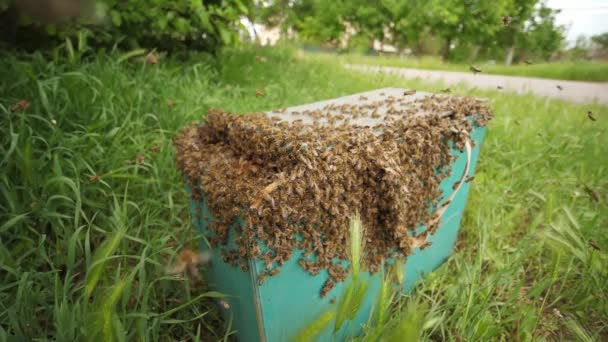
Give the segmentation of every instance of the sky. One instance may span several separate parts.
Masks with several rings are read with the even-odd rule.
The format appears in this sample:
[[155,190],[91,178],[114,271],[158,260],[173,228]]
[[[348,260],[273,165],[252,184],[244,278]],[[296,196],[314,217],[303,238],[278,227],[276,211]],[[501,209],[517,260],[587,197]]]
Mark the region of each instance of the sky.
[[591,36],[602,33],[608,32],[608,0],[547,0],[547,5],[552,8],[563,10],[556,17],[558,24],[564,25],[568,28],[567,33],[567,40],[571,42],[575,41],[578,36],[582,35]]

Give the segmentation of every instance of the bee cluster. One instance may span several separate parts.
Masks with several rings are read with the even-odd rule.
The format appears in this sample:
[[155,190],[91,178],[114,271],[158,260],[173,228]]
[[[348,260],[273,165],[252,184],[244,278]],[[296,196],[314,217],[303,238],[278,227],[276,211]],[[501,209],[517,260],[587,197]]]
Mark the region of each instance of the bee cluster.
[[[212,110],[204,117],[204,123],[187,126],[175,140],[178,166],[193,189],[193,197],[199,201],[205,200],[213,219],[208,226],[212,247],[220,248],[224,261],[248,271],[248,259],[263,260],[265,270],[259,276],[260,284],[268,276],[276,275],[297,248],[304,251],[299,263],[311,276],[327,269],[329,277],[321,292],[323,296],[348,275],[349,269],[342,260],[347,260],[349,218],[358,213],[364,225],[365,263],[370,272],[378,271],[387,258],[405,259],[414,246],[414,228],[428,222],[441,197],[440,182],[448,175],[452,161],[451,146],[461,150],[473,126],[467,117],[473,115],[477,124],[484,126],[492,114],[481,100],[437,95],[423,97],[410,95],[386,96],[380,101],[370,101],[362,96],[356,104],[331,103],[314,110],[295,111],[279,110],[271,114],[255,113],[243,116]],[[229,229],[236,229],[235,248],[228,247]],[[431,234],[439,223],[432,223],[427,228]]]

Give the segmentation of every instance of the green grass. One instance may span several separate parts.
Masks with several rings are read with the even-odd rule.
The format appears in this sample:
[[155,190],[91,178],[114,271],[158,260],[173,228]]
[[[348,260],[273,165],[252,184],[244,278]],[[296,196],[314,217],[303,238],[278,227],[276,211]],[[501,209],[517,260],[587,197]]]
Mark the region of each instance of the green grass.
[[[502,64],[494,64],[478,62],[473,65],[483,70],[483,73],[490,74],[531,77],[564,80],[568,80],[602,82],[608,82],[608,62],[594,62],[586,61],[566,62],[536,63],[532,61],[533,64],[529,65],[523,63],[509,66]],[[423,69],[436,70],[459,71],[469,72],[469,64],[447,63],[443,62],[440,57],[430,56],[426,56],[418,58],[414,57],[384,56],[370,56],[358,54],[346,54],[339,57],[344,63],[373,65]]]
[[[385,75],[365,76],[341,69],[338,61],[299,58],[288,50],[247,49],[226,51],[215,59],[196,55],[185,61],[162,59],[159,65],[145,65],[136,60],[108,54],[86,59],[72,49],[58,50],[54,57],[0,55],[0,340],[72,340],[85,336],[91,340],[213,340],[229,338],[230,324],[220,319],[217,304],[219,294],[187,280],[166,276],[165,267],[180,249],[198,245],[187,208],[187,198],[174,163],[172,140],[182,126],[201,117],[212,106],[243,113],[304,103],[386,86],[396,86],[438,91],[443,85],[406,81]],[[388,323],[367,329],[366,336],[377,336],[385,331],[399,331],[433,340],[608,339],[608,238],[604,231],[608,224],[608,112],[606,107],[574,105],[558,101],[453,87],[454,93],[489,97],[497,116],[490,125],[467,208],[457,251],[447,263],[421,283],[414,296],[405,296],[396,302]],[[12,112],[9,107],[23,98],[32,104],[23,112]],[[600,202],[593,202],[583,189],[584,184],[601,194]],[[597,123],[586,118],[587,109],[596,112]],[[588,240],[598,241],[600,252],[589,247]],[[268,95],[256,98],[255,89],[261,89]],[[255,55],[265,55],[267,62],[257,62]]]

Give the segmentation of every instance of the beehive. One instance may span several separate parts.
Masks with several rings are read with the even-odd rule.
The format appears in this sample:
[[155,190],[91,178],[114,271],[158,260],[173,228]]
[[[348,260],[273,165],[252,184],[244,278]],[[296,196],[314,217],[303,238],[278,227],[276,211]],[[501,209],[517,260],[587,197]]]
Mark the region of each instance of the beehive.
[[[347,271],[339,260],[346,258],[344,244],[347,228],[338,233],[335,227],[325,227],[323,217],[333,224],[343,222],[355,211],[364,211],[367,228],[378,230],[369,233],[367,250],[382,250],[369,253],[368,270],[377,271],[385,261],[394,257],[406,258],[404,291],[411,289],[417,280],[440,265],[452,252],[470,185],[467,180],[472,177],[485,131],[483,126],[490,115],[486,107],[479,101],[392,88],[388,88],[275,111],[241,120],[218,113],[209,116],[222,122],[190,127],[177,139],[178,163],[185,175],[192,198],[191,204],[197,229],[204,233],[213,246],[212,265],[206,273],[211,286],[229,295],[223,308],[240,341],[288,341],[333,305],[333,299],[342,295]],[[365,197],[366,191],[351,187],[346,190],[344,202],[334,208],[325,204],[323,198],[336,200],[334,189],[327,190],[327,198],[315,193],[317,210],[302,205],[307,211],[319,216],[296,234],[288,234],[303,218],[285,208],[307,198],[308,192],[324,193],[316,183],[301,191],[291,189],[314,179],[306,174],[314,174],[319,169],[326,173],[375,175],[372,180],[353,178],[360,188],[379,182],[372,197]],[[354,320],[343,326],[335,336],[339,339],[359,332],[362,324],[368,320],[373,298],[378,294],[381,278],[378,273],[365,273],[370,282],[366,297]],[[339,154],[367,154],[368,166],[358,166],[356,159],[342,168],[327,164],[323,153],[352,138],[353,147]],[[435,151],[436,154],[403,156],[398,147],[417,152],[406,144],[420,145],[420,151]],[[258,184],[246,184],[230,187],[241,174],[232,169],[243,168],[243,178]],[[257,227],[251,223],[273,222],[283,228],[279,235],[273,227]],[[369,204],[348,202],[348,194],[357,198],[374,199]],[[417,175],[402,185],[398,181],[405,171]],[[339,140],[331,140],[326,133],[334,130],[341,133]],[[315,235],[315,228],[321,230],[332,244],[324,244],[324,238]],[[339,186],[344,183],[321,179],[319,184]],[[436,198],[421,198],[409,195],[413,190]],[[329,328],[319,340],[331,340],[332,332]],[[386,212],[395,226],[388,227],[386,218],[380,217]],[[406,215],[388,210],[394,208],[414,213]],[[377,239],[378,234],[387,234],[387,243]],[[408,227],[401,227],[399,219],[410,222]],[[400,200],[416,203],[416,207],[404,205]],[[280,195],[293,190],[295,198]],[[211,203],[207,192],[213,193],[216,203]],[[286,236],[287,241],[277,242],[277,236]],[[330,140],[317,143],[309,137]],[[373,163],[374,153],[378,154],[378,165]],[[424,167],[427,171],[426,176],[417,170]],[[395,147],[395,154],[383,153]],[[300,130],[307,133],[298,140]],[[242,138],[244,146],[235,146]],[[430,146],[430,141],[444,148]],[[425,129],[434,132],[425,136]],[[228,188],[219,191],[214,186]],[[209,242],[201,248],[210,248]]]

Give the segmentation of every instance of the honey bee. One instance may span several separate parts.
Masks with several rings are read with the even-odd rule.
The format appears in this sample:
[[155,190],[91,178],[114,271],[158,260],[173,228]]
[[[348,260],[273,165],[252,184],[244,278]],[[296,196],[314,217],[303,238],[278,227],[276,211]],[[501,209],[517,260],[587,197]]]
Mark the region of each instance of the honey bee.
[[31,105],[32,104],[28,101],[23,99],[18,101],[10,107],[11,112],[22,112],[27,110]]
[[264,272],[264,273],[259,274],[258,277],[258,286],[262,286],[265,281],[267,277],[267,273]]
[[482,71],[482,70],[472,65],[471,64],[469,68],[473,73],[474,74],[481,73]]

